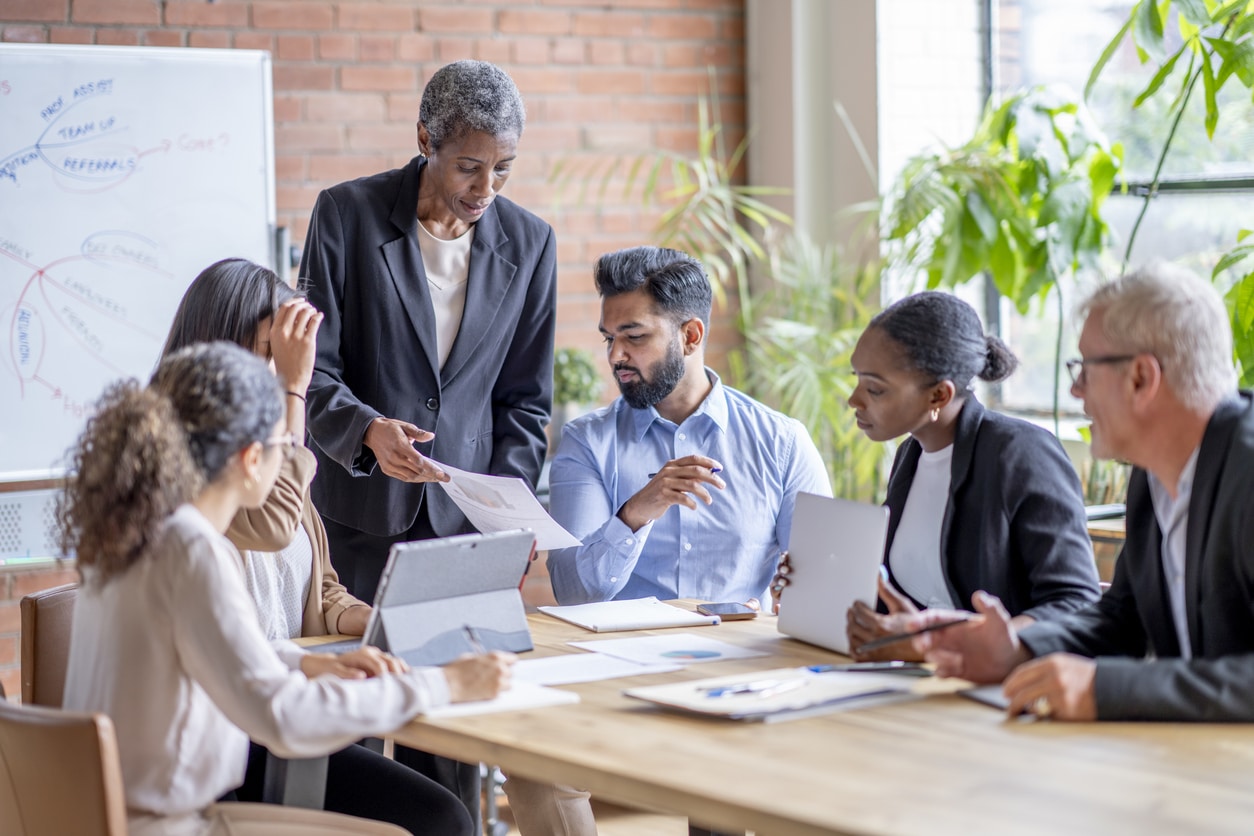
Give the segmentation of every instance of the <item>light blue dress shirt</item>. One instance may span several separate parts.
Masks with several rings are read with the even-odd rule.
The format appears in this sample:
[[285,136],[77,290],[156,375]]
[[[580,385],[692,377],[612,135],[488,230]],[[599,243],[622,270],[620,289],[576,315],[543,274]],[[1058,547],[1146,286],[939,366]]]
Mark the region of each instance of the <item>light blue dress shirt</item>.
[[[654,408],[634,410],[621,397],[609,406],[566,424],[550,473],[551,511],[556,521],[582,540],[583,546],[549,552],[548,565],[556,598],[562,604],[655,596],[661,599],[690,598],[713,601],[769,600],[765,592],[788,540],[796,493],[807,492],[831,496],[830,482],[816,447],[801,424],[726,386],[707,368],[713,389],[698,409],[679,426],[661,417]],[[697,453],[722,463],[723,491],[711,487],[712,506],[699,501],[697,511],[676,505],[634,533],[616,513],[668,461]]]
[[1192,452],[1178,479],[1176,499],[1172,499],[1165,485],[1153,474],[1147,472],[1152,504],[1161,532],[1161,549],[1160,558],[1174,624],[1180,648],[1180,656],[1184,659],[1191,659],[1192,646],[1188,627],[1185,582],[1185,566],[1187,551],[1189,512],[1192,487],[1201,445]]

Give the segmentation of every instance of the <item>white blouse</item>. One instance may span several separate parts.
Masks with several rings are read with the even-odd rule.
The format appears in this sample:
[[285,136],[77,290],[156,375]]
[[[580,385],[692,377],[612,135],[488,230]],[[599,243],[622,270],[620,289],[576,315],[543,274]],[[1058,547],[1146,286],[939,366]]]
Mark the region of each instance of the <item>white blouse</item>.
[[269,639],[290,639],[300,637],[303,625],[304,608],[312,580],[313,556],[311,540],[303,524],[299,524],[290,544],[278,552],[242,551],[244,577],[247,589],[255,604],[263,634]]
[[953,449],[953,444],[933,453],[922,451],[889,553],[889,563],[894,579],[909,596],[926,607],[963,607],[967,605],[953,601],[943,571],[940,539],[945,510],[948,505]]
[[[64,704],[66,709],[107,713],[115,725],[129,815],[146,832],[193,833],[201,811],[224,793],[242,783],[249,736],[283,757],[313,757],[333,752],[362,737],[387,733],[423,711],[449,702],[447,683],[440,669],[429,668],[364,680],[345,680],[326,675],[310,681],[299,671],[300,649],[287,640],[272,645],[265,639],[243,580],[240,559],[233,546],[190,504],[175,511],[151,552],[101,588],[87,582],[78,597],[74,616]],[[167,826],[153,830],[151,815],[168,817]]]
[[436,237],[419,221],[419,242],[436,324],[437,350],[440,370],[444,365],[459,332],[465,304],[471,245],[474,237],[474,226],[458,238],[449,240]]

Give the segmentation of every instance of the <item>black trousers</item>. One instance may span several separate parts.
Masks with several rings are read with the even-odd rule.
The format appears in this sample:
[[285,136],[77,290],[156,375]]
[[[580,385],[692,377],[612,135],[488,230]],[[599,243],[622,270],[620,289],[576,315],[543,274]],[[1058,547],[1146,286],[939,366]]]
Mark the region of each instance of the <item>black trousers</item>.
[[[459,797],[427,776],[357,744],[329,756],[324,810],[394,824],[418,836],[471,836],[474,826]],[[234,792],[234,800],[259,803],[262,799],[267,750],[259,744],[251,741],[244,784]]]
[[[381,537],[365,533],[323,517],[332,563],[342,583],[354,597],[373,605],[379,583],[391,546],[396,543],[436,538],[423,506],[413,526],[407,531],[393,536]],[[481,832],[480,810],[481,786],[479,765],[464,763],[398,745],[394,752],[394,759],[440,784],[461,799],[473,823],[476,835]]]

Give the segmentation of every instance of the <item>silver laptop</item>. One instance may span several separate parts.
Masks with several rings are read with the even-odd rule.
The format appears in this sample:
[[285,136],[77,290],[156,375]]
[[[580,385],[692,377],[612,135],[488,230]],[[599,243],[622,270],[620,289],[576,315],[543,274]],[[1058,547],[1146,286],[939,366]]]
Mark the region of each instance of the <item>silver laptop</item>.
[[368,644],[386,651],[415,666],[444,664],[475,650],[476,639],[486,650],[525,651],[534,649],[519,588],[534,553],[535,537],[532,531],[520,530],[397,543],[392,548],[377,591],[375,602],[363,639],[315,647],[320,652],[341,652]]
[[783,634],[845,654],[850,653],[846,629],[846,613],[856,600],[861,600],[873,607],[876,603],[878,570],[883,560],[889,515],[887,507],[800,493],[796,499],[788,548],[792,568],[791,581],[782,594],[777,628]]

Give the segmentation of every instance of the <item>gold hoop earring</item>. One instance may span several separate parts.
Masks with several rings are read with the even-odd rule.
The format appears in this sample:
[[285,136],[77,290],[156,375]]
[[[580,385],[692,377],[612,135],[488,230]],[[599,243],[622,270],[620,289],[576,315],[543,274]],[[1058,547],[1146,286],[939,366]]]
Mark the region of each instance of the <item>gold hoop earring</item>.
[[931,410],[930,415],[931,421],[934,422],[938,421],[940,412],[939,408],[935,408]]

